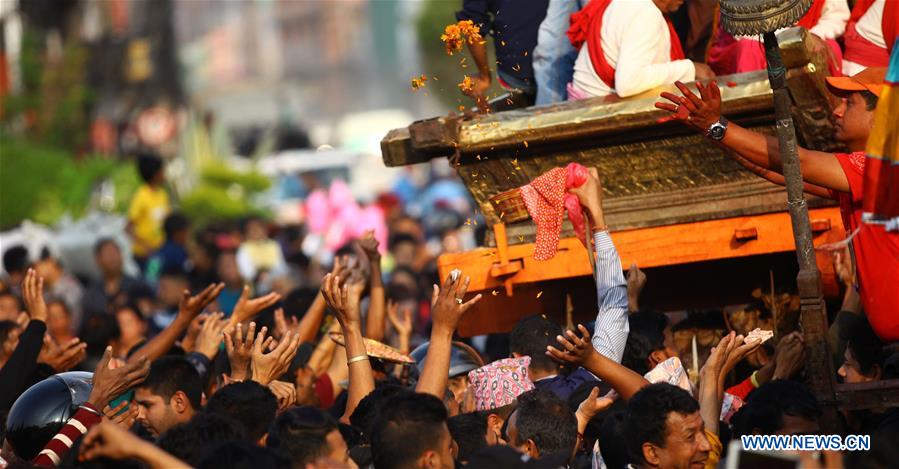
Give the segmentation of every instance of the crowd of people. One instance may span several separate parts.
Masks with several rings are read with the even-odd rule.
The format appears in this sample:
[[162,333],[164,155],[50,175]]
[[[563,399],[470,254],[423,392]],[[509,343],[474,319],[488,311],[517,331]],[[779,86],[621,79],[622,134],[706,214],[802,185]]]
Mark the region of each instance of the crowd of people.
[[[410,467],[715,467],[726,456],[727,441],[745,434],[818,434],[823,405],[802,381],[805,344],[799,331],[779,338],[774,346],[730,331],[710,352],[698,376],[690,377],[673,342],[672,325],[666,314],[638,309],[639,283],[627,280],[605,222],[600,174],[593,168],[585,185],[572,189],[590,222],[597,265],[597,314],[595,322],[567,331],[543,315],[524,316],[507,336],[506,347],[474,348],[455,337],[460,320],[483,296],[467,293],[470,277],[457,271],[424,290],[420,285],[434,276],[415,262],[422,246],[416,234],[402,231],[416,224],[402,216],[391,223],[390,274],[382,273],[382,249],[371,234],[349,244],[321,279],[317,290],[304,285],[284,294],[261,291],[263,275],[244,285],[236,254],[246,242],[269,240],[265,223],[255,218],[246,223],[245,241],[215,246],[203,246],[204,231],[188,237],[177,213],[165,218],[165,237],[145,265],[165,264],[154,284],[121,274],[122,254],[114,241],[99,240],[94,253],[104,279],[82,292],[78,317],[65,294],[78,287],[58,261],[43,255],[33,264],[16,249],[7,250],[0,331],[0,408],[5,413],[2,457],[5,467],[321,467],[405,468]],[[839,376],[847,383],[878,381],[894,376],[898,370],[864,316],[855,311],[840,312]],[[849,467],[887,467],[895,462],[899,415],[894,408],[847,412],[844,420],[852,432],[873,435],[872,452],[845,454]],[[415,363],[399,364],[371,342],[391,343],[402,354],[426,338],[410,355]],[[187,239],[195,239],[166,261],[156,259]],[[68,370],[94,371],[87,378]]]
[[[389,196],[378,200],[389,235],[384,244],[372,230],[344,245],[328,258],[307,256],[311,238],[302,226],[276,226],[259,217],[198,227],[170,206],[161,159],[145,154],[136,160],[143,183],[128,211],[129,251],[112,238],[98,238],[92,250],[99,277],[90,281],[73,274],[49,247],[33,253],[24,246],[4,246],[0,289],[0,468],[61,467],[407,468],[468,467],[713,468],[736,456],[730,442],[746,435],[811,435],[835,429],[826,416],[833,402],[820,402],[806,382],[806,343],[800,330],[767,338],[730,331],[718,338],[700,367],[687,371],[685,352],[676,347],[671,316],[638,307],[645,274],[633,266],[626,277],[604,216],[602,175],[591,167],[584,184],[567,190],[579,202],[593,233],[585,242],[595,256],[596,319],[568,330],[546,316],[523,313],[510,332],[475,339],[458,337],[460,321],[483,296],[469,291],[470,273],[456,271],[438,279],[434,253],[459,251],[462,219],[431,225],[407,214]],[[473,19],[496,38],[499,77],[504,85],[533,95],[538,103],[610,94],[625,97],[674,82],[682,94],[663,93],[657,107],[732,151],[738,161],[775,183],[784,183],[779,142],[723,119],[720,94],[714,74],[746,70],[758,48],[755,39],[712,34],[718,62],[687,59],[670,15],[680,8],[681,0],[625,0],[494,2],[466,0],[458,19]],[[854,75],[829,77],[827,86],[841,101],[834,113],[838,138],[852,153],[827,153],[799,148],[807,192],[839,200],[851,244],[834,251],[846,298],[830,325],[835,378],[845,383],[870,383],[898,377],[899,355],[887,343],[899,340],[899,235],[862,222],[864,150],[886,75],[879,52],[895,33],[894,1],[858,0],[851,11],[846,0],[817,0],[799,24],[830,43],[838,68]],[[884,407],[842,411],[836,416],[845,433],[871,435],[871,450],[802,457],[809,467],[894,467],[899,458],[899,409]],[[483,43],[470,45],[481,73],[472,92],[482,93],[492,83]],[[124,266],[130,256],[139,267],[140,276],[127,275]],[[696,80],[695,91],[681,82]]]

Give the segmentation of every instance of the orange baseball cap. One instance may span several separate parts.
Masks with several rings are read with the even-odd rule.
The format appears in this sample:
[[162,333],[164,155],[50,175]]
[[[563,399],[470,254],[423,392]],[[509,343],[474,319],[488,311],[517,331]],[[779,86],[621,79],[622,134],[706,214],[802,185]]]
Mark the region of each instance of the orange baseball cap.
[[841,76],[837,77],[827,77],[826,82],[830,91],[836,95],[842,97],[852,92],[867,91],[871,92],[879,97],[884,85],[887,67],[870,67],[850,77]]

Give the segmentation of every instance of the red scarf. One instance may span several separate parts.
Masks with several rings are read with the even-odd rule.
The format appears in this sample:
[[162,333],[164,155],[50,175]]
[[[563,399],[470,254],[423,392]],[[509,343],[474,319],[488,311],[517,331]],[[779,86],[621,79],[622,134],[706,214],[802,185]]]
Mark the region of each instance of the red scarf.
[[[612,0],[591,0],[583,9],[571,16],[570,21],[570,27],[567,34],[572,45],[579,51],[586,41],[594,70],[602,81],[611,88],[615,89],[615,69],[606,61],[601,44],[601,32],[603,15]],[[680,40],[670,20],[667,15],[665,16],[669,31],[671,44],[670,57],[672,61],[684,59],[685,57]]]
[[814,0],[811,6],[804,16],[797,22],[797,25],[809,30],[817,24],[821,17],[826,0]]

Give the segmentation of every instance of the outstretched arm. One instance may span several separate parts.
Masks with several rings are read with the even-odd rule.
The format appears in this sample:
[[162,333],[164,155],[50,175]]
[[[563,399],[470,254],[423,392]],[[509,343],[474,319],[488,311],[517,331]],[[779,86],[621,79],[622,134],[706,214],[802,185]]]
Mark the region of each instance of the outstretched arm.
[[[678,120],[703,133],[721,117],[721,97],[717,82],[713,80],[707,86],[697,81],[696,86],[700,96],[695,95],[685,84],[678,82],[674,83],[684,96],[678,96],[665,91],[660,95],[669,102],[656,102],[655,107],[671,112],[670,119]],[[744,128],[730,121],[724,137],[720,142],[722,146],[736,153],[752,164],[782,174],[782,163],[779,143],[776,137],[761,134]],[[823,188],[843,192],[849,192],[848,180],[834,154],[805,149],[800,147],[798,151],[804,182]]]
[[152,361],[166,353],[183,334],[195,317],[201,313],[203,309],[218,297],[224,287],[223,283],[211,284],[195,296],[191,296],[188,290],[184,291],[177,316],[168,326],[139,349],[128,358],[129,363],[144,357]]
[[446,390],[448,379],[453,335],[464,313],[472,306],[483,297],[480,293],[467,302],[463,302],[463,298],[466,293],[470,282],[470,278],[460,276],[454,280],[453,275],[449,275],[439,291],[435,285],[435,300],[433,304],[432,320],[433,324],[429,348],[424,364],[420,379],[416,387],[416,392],[432,394],[442,400]]
[[547,355],[561,363],[576,367],[581,366],[608,384],[626,400],[649,383],[645,378],[632,370],[612,360],[595,350],[590,342],[590,333],[583,325],[578,325],[580,336],[573,331],[566,331],[565,336],[557,336],[561,348],[547,347]]
[[568,190],[577,196],[584,209],[594,231],[593,238],[597,256],[596,263],[596,281],[598,304],[598,313],[592,343],[598,352],[616,362],[620,362],[622,357],[629,330],[628,315],[628,298],[627,285],[622,271],[621,262],[606,225],[602,206],[602,186],[597,168],[590,168],[587,181],[579,187]]

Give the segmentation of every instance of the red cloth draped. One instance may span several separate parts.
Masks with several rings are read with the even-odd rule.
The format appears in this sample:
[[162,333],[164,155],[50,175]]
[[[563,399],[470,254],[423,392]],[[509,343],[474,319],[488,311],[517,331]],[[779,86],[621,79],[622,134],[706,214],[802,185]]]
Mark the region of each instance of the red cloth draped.
[[804,16],[796,24],[806,29],[809,30],[817,24],[821,17],[826,0],[814,0],[811,6]]
[[589,174],[585,167],[577,163],[571,163],[565,168],[557,167],[537,177],[530,183],[520,187],[520,193],[529,214],[537,226],[534,260],[545,260],[553,258],[557,250],[561,228],[566,209],[569,218],[579,239],[583,240],[585,235],[585,224],[584,215],[577,196],[568,192],[568,189],[579,187],[586,182]]
[[[575,49],[579,50],[586,41],[593,68],[599,78],[611,88],[615,89],[615,69],[606,61],[601,44],[601,38],[602,18],[607,8],[613,0],[591,0],[584,8],[570,17],[570,27],[567,34],[571,43]],[[679,38],[670,20],[666,14],[666,20],[669,30],[671,47],[670,56],[672,61],[684,59],[685,55]]]

